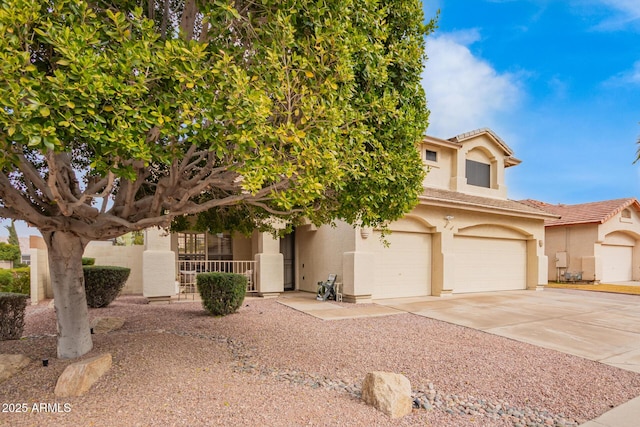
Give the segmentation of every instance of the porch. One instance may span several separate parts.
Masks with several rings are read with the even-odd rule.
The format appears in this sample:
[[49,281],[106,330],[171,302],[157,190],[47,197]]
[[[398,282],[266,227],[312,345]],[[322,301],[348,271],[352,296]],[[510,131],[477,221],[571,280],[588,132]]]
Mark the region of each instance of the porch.
[[212,272],[220,272],[240,274],[244,275],[247,279],[247,293],[253,293],[257,292],[256,281],[256,265],[255,261],[243,260],[229,260],[231,261],[208,260],[178,260],[176,266],[176,270],[178,273],[177,288],[178,299],[191,297],[193,300],[197,294],[196,281],[197,273]]

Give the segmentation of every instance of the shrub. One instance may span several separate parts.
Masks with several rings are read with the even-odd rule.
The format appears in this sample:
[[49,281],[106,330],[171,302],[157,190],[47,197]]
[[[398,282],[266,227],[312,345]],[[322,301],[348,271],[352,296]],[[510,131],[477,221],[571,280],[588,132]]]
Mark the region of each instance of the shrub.
[[86,257],[82,257],[82,265],[85,266],[90,266],[95,264],[95,258]]
[[0,293],[0,341],[5,340],[19,339],[22,334],[24,326],[24,319],[27,299],[29,295],[13,293],[4,293]]
[[214,315],[226,315],[235,312],[241,305],[246,294],[247,280],[246,276],[240,274],[226,273],[201,273],[196,276],[197,287],[202,299],[203,307],[209,312]]
[[21,254],[19,246],[14,245],[3,242],[0,242],[0,260],[12,261],[15,263],[19,263],[21,259]]
[[123,288],[130,273],[130,268],[111,266],[84,266],[83,268],[87,305],[92,308],[106,307],[116,298]]
[[0,292],[12,292],[13,286],[14,277],[10,269],[0,269]]
[[10,270],[13,277],[13,282],[10,290],[6,292],[11,292],[30,295],[30,288],[31,284],[30,277],[30,267],[24,267],[20,268],[15,268]]

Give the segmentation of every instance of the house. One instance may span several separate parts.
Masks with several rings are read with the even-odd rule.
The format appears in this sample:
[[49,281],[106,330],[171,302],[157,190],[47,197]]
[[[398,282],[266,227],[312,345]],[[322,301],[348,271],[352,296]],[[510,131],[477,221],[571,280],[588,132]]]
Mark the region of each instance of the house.
[[342,282],[342,292],[346,301],[365,302],[373,299],[521,289],[534,289],[547,283],[547,260],[544,250],[544,220],[556,217],[539,209],[507,198],[505,170],[520,163],[506,143],[489,129],[479,129],[446,140],[427,136],[419,146],[424,165],[429,171],[423,183],[424,191],[417,206],[401,220],[389,224],[388,247],[383,244],[378,230],[354,228],[344,223],[316,228],[311,225],[296,228],[295,233],[293,278],[297,290],[315,292],[317,281],[334,272]]
[[572,205],[556,205],[534,200],[523,201],[529,205],[537,207],[561,217],[554,219],[546,219],[545,224],[546,254],[549,260],[548,279],[554,281],[565,278],[565,272],[574,277],[581,272],[581,280],[599,282],[614,282],[640,280],[640,203],[634,198],[619,199]]
[[274,296],[286,290],[316,292],[318,281],[325,280],[330,273],[337,273],[344,301],[368,302],[374,299],[522,289],[534,290],[547,282],[548,261],[545,252],[544,222],[558,216],[533,206],[508,199],[505,175],[506,169],[520,164],[510,147],[490,129],[479,129],[446,140],[428,136],[417,146],[428,173],[423,183],[424,190],[416,207],[400,220],[387,225],[391,233],[382,239],[380,230],[357,227],[338,221],[332,226],[301,225],[282,239],[255,230],[250,237],[231,232],[215,234],[196,232],[166,233],[157,229],[147,229],[140,261],[130,260],[141,266],[140,291],[151,301],[163,301],[194,282],[198,271],[226,271],[245,274],[249,280],[249,290],[263,296]]

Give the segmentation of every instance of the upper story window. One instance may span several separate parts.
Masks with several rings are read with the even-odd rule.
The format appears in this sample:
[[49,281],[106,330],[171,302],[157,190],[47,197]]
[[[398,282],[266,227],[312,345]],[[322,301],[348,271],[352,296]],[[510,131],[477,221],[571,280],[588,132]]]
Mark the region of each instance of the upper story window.
[[630,219],[631,217],[631,211],[628,209],[624,209],[621,213],[621,217],[626,219]]
[[466,178],[469,185],[479,186],[481,187],[490,188],[491,174],[490,165],[472,160],[466,160]]
[[432,150],[426,149],[425,152],[425,160],[435,162],[437,162],[438,153],[437,152]]

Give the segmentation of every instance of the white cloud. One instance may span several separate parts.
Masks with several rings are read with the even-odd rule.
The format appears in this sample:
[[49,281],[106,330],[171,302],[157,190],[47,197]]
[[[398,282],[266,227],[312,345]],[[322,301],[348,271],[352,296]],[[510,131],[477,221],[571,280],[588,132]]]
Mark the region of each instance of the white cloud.
[[607,18],[598,23],[594,29],[602,31],[617,31],[627,29],[634,26],[637,28],[640,24],[640,2],[637,0],[574,0],[572,4],[585,10],[590,12],[599,6],[606,8],[609,12]]
[[428,133],[434,136],[448,138],[464,132],[483,127],[500,128],[500,113],[514,109],[519,103],[523,96],[516,74],[499,73],[487,62],[473,55],[467,46],[479,40],[480,34],[476,29],[460,32],[428,37],[426,50],[429,57],[423,77],[423,84],[431,113]]
[[633,85],[640,85],[640,60],[635,62],[632,68],[623,72],[619,73],[605,81],[604,84],[607,86],[619,86],[632,84]]

